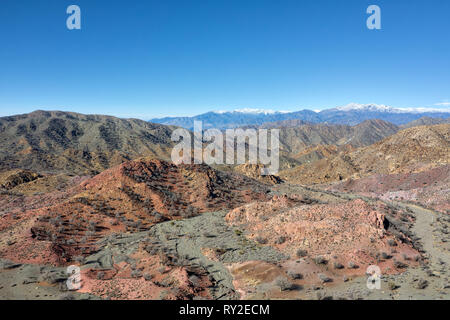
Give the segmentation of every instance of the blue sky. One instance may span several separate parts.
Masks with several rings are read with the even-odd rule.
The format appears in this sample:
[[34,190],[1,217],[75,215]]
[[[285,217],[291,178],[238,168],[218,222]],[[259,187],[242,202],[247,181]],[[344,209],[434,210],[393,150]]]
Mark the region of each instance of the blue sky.
[[[165,1],[33,0],[2,0],[0,4],[0,115],[24,113],[39,109],[105,114],[146,119],[168,115],[192,115],[214,110],[230,110],[238,108],[262,108],[278,110],[320,109],[344,105],[351,102],[384,104],[396,107],[422,107],[450,101],[450,0],[370,0],[329,0],[291,1],[241,0]],[[82,29],[69,31],[66,27],[66,9],[72,3],[81,7]],[[381,7],[382,30],[368,30],[366,26],[366,9],[372,3]]]

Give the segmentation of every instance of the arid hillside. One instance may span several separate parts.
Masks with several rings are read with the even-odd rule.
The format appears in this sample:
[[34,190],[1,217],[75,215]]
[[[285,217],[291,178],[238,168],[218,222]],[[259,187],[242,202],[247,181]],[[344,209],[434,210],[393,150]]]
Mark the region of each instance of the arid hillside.
[[70,112],[48,111],[37,111],[27,114],[0,118],[0,170],[15,168],[26,169],[43,172],[54,172],[80,174],[96,174],[110,167],[138,157],[147,156],[169,159],[172,142],[170,138],[173,127],[149,123],[145,121],[134,119],[121,119],[113,117],[100,115],[84,115]]
[[243,129],[279,129],[280,161],[280,168],[283,170],[288,169],[319,160],[332,154],[335,155],[343,151],[353,150],[356,148],[370,145],[396,133],[399,129],[399,127],[391,123],[381,120],[374,119],[368,120],[353,126],[321,123],[318,124],[310,123],[300,120],[289,120],[265,123],[260,126],[247,126]]
[[400,126],[402,128],[409,128],[417,126],[442,124],[449,123],[450,123],[450,117],[444,118],[436,118],[430,117],[424,116],[426,117],[423,117]]
[[[298,194],[294,195],[276,196],[266,202],[254,202],[232,210],[225,217],[227,222],[245,232],[246,238],[258,243],[264,247],[273,247],[282,252],[289,258],[279,263],[247,261],[230,266],[230,271],[235,279],[235,286],[241,292],[255,294],[255,283],[262,287],[274,282],[282,287],[282,291],[288,291],[283,295],[288,297],[291,285],[301,287],[312,284],[327,283],[339,284],[351,277],[364,275],[369,265],[376,264],[392,273],[399,273],[409,265],[414,265],[413,259],[420,256],[412,246],[412,242],[407,233],[407,227],[411,222],[411,218],[386,206],[381,202],[368,203],[360,199],[343,202],[334,201],[326,203],[318,203],[311,198]],[[400,231],[389,223],[403,216],[405,228]],[[272,298],[283,297],[279,290],[273,290],[265,293]]]
[[283,181],[278,176],[274,175],[262,175],[261,172],[262,168],[263,170],[263,166],[259,164],[247,164],[249,163],[245,164],[239,165],[234,168],[234,171],[244,175],[251,178],[270,185],[282,183]]
[[396,125],[382,120],[368,120],[354,126],[326,124],[306,124],[300,121],[284,121],[264,124],[260,127],[269,129],[274,128],[280,128],[280,147],[282,152],[294,154],[298,153],[311,146],[326,145],[350,145],[354,147],[366,146],[374,143],[384,138],[396,133],[399,129]]
[[340,183],[331,185],[328,189],[344,192],[348,192],[365,195],[382,199],[388,201],[396,200],[403,201],[416,202],[423,206],[445,213],[450,213],[450,165],[444,165],[428,170],[412,173],[386,174],[377,174],[355,180],[351,179]]
[[[5,212],[0,223],[0,230],[20,228],[27,221],[31,222],[32,244],[36,241],[50,241],[52,250],[61,260],[68,261],[76,255],[91,252],[93,243],[101,237],[113,232],[142,231],[159,222],[189,218],[204,212],[236,207],[250,201],[267,199],[268,187],[242,175],[217,171],[205,165],[174,165],[163,161],[151,159],[142,159],[127,162],[106,171],[72,188],[63,198],[48,198],[48,203],[35,210],[29,210],[25,212]],[[25,248],[30,239],[19,239],[16,246],[10,246],[7,250],[26,252]],[[14,234],[20,238],[21,231],[15,229]]]
[[293,182],[303,184],[325,183],[376,174],[388,174],[417,172],[448,164],[450,163],[450,123],[432,126],[422,126],[406,129],[372,145],[358,149],[352,152],[344,152],[329,158],[325,158],[310,164],[306,164],[295,168],[283,171],[280,175],[283,179]]
[[[383,121],[371,120],[356,126],[313,124],[290,121],[281,127],[282,165],[302,165],[281,172],[281,176],[261,176],[262,165],[176,165],[163,159],[171,154],[171,128],[133,120],[55,112],[37,112],[32,114],[1,119],[0,149],[3,161],[0,170],[0,299],[14,296],[23,299],[178,299],[326,299],[395,299],[400,294],[410,297],[440,298],[446,295],[449,259],[448,208],[450,155],[449,124],[413,127],[399,132],[397,127]],[[365,290],[367,267],[378,265],[383,275],[382,293]],[[81,271],[81,288],[67,293],[67,269],[71,265],[79,266]]]

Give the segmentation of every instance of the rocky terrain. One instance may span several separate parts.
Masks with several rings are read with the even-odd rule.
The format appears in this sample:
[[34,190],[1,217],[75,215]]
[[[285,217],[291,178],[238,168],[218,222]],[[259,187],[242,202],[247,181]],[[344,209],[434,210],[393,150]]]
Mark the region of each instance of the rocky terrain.
[[450,119],[449,117],[445,118],[436,118],[424,116],[418,119],[402,125],[399,127],[404,128],[409,128],[417,126],[442,124],[449,123],[450,123]]
[[[284,141],[291,157],[303,164],[282,172],[281,176],[261,176],[261,165],[243,164],[235,167],[176,164],[161,159],[170,151],[170,129],[138,121],[63,113],[50,113],[43,115],[16,116],[0,126],[2,143],[13,152],[4,156],[0,173],[0,299],[220,299],[450,299],[450,242],[449,230],[450,137],[448,124],[412,127],[402,130],[383,121],[367,121],[357,126],[313,125],[289,121],[284,128],[296,133]],[[97,152],[116,152],[124,155],[117,162],[111,158],[87,170],[92,163],[81,157],[66,158],[61,155],[68,150],[77,150],[85,146]],[[66,137],[78,124],[84,133],[64,144],[48,131],[54,118],[65,123],[58,137]],[[80,267],[81,287],[74,291],[67,287],[69,265]],[[371,289],[367,286],[369,266],[377,266],[381,273],[381,289]],[[109,136],[118,136],[118,145],[101,138],[99,127],[113,122]],[[127,134],[162,129],[161,135],[133,138],[133,146],[128,145]],[[26,123],[23,135],[12,137],[22,123]],[[35,155],[41,152],[51,160],[43,162]],[[37,121],[35,134],[29,131]],[[28,154],[30,148],[38,153]]]
[[270,185],[282,183],[283,181],[282,179],[275,175],[263,175],[262,176],[261,171],[264,167],[260,164],[250,164],[246,163],[246,164],[239,165],[235,167],[234,166],[234,171],[244,175],[253,179]]
[[358,178],[375,174],[387,174],[410,173],[418,172],[449,164],[450,160],[450,124],[445,124],[430,126],[421,126],[402,130],[391,136],[371,145],[351,151],[339,153],[334,156],[286,170],[280,173],[281,177],[288,181],[304,184],[325,183],[353,178]]
[[170,159],[170,155],[172,143],[171,138],[172,127],[149,123],[138,119],[121,119],[109,116],[95,115],[85,115],[68,112],[52,111],[36,111],[28,114],[0,118],[0,170],[11,169],[25,169],[42,172],[53,173],[84,174],[95,174],[125,161],[139,157],[148,156]]
[[297,125],[291,121],[263,124],[262,128],[280,128],[280,147],[282,151],[288,151],[293,153],[297,153],[309,146],[326,145],[349,145],[354,147],[358,147],[370,145],[396,133],[399,129],[396,125],[382,120],[368,120],[353,126],[345,125],[313,124],[303,124]]
[[405,173],[399,174],[378,174],[356,180],[350,179],[341,183],[331,185],[328,189],[344,192],[348,192],[380,198],[384,200],[395,200],[411,202],[415,202],[424,207],[428,207],[444,213],[450,213],[450,164],[432,169],[410,174]]

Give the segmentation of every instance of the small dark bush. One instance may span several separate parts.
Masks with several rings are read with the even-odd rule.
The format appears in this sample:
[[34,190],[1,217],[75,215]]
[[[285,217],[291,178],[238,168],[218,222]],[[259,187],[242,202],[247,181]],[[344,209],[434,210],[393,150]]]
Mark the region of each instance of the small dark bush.
[[338,262],[334,262],[334,268],[337,269],[343,269],[344,267],[344,265]]
[[138,278],[142,277],[142,273],[138,270],[133,270],[131,273],[131,277],[134,278]]
[[388,259],[392,258],[392,256],[385,252],[383,252],[382,251],[381,256],[383,259]]
[[324,264],[322,265],[324,265],[328,263],[328,262],[324,257],[320,256],[317,256],[314,258],[314,262],[318,265]]
[[329,277],[323,274],[318,274],[319,279],[324,283],[332,282],[332,279]]
[[151,281],[153,277],[151,274],[147,273],[146,272],[143,276],[143,278],[147,281]]
[[394,267],[397,268],[405,268],[408,266],[404,263],[396,260],[394,262]]
[[268,240],[267,242],[267,239],[260,236],[259,236],[255,238],[256,239],[254,240],[260,244],[267,244]]
[[303,257],[307,256],[307,251],[302,249],[298,249],[296,253],[297,257]]
[[419,281],[417,285],[417,288],[420,289],[425,289],[428,285],[428,281],[423,279]]
[[388,245],[394,247],[392,246],[397,246],[397,244],[393,239],[389,239],[388,241],[387,239],[387,243]]
[[295,272],[291,271],[289,271],[288,274],[289,277],[294,280],[298,280],[303,279],[303,275],[300,273]]

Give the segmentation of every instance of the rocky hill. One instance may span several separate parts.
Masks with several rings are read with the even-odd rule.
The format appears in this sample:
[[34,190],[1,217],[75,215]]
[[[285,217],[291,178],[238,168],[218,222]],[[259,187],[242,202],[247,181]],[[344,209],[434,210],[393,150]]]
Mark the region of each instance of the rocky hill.
[[397,132],[399,130],[397,126],[388,122],[380,120],[368,120],[354,126],[342,125],[312,124],[305,124],[298,126],[291,126],[289,121],[286,127],[282,123],[277,123],[280,129],[280,146],[282,150],[297,153],[310,146],[325,145],[350,145],[354,147],[366,146],[374,143]]
[[450,118],[444,118],[428,117],[426,116],[419,119],[410,122],[399,127],[404,128],[409,128],[417,126],[428,125],[432,125],[450,123]]
[[24,183],[27,183],[35,180],[41,177],[36,173],[28,170],[14,169],[16,170],[11,170],[0,173],[0,189],[10,190]]
[[287,120],[285,121],[269,122],[259,126],[246,126],[242,129],[279,129],[280,155],[280,166],[282,170],[292,168],[306,163],[310,163],[323,158],[332,154],[336,154],[344,150],[352,150],[356,148],[369,145],[398,132],[399,127],[391,123],[381,120],[368,120],[354,126],[330,124],[318,124],[310,123],[300,120]]
[[172,142],[170,138],[173,128],[136,119],[121,119],[113,117],[100,115],[86,115],[68,112],[50,111],[37,111],[33,113],[0,118],[0,170],[15,168],[28,169],[41,172],[50,172],[85,173],[94,174],[133,158],[145,156],[159,157],[165,159],[169,159]]
[[284,171],[279,175],[284,179],[294,182],[306,184],[313,183],[323,183],[370,175],[376,173],[381,174],[408,173],[425,170],[450,163],[450,124],[431,126],[420,126],[403,130],[394,135],[367,147],[360,148],[352,152],[346,152],[308,164]]
[[261,175],[261,171],[264,167],[263,165],[259,164],[251,164],[245,163],[247,164],[242,164],[235,167],[234,171],[242,174],[251,178],[267,184],[278,184],[284,182],[278,176],[274,175]]
[[[95,248],[95,241],[104,236],[116,232],[136,232],[147,230],[153,225],[164,221],[186,219],[205,212],[231,209],[251,201],[267,199],[268,186],[242,175],[217,171],[206,165],[176,165],[156,159],[145,158],[137,160],[129,161],[105,171],[100,174],[73,187],[66,194],[66,198],[49,198],[46,206],[20,213],[20,222],[12,212],[7,212],[0,224],[0,231],[4,228],[12,228],[16,225],[26,225],[25,221],[29,221],[33,238],[39,241],[47,241],[51,246],[51,251],[62,261],[70,260],[73,256],[92,252]],[[26,243],[17,242],[25,255],[25,247],[33,246],[37,243],[27,238]]]
[[376,198],[380,198],[387,201],[411,201],[416,202],[423,206],[445,213],[450,213],[450,165],[446,165],[415,173],[385,174],[377,174],[355,180],[349,178],[347,181],[331,185],[330,189],[348,193],[349,192],[357,194],[367,195]]

